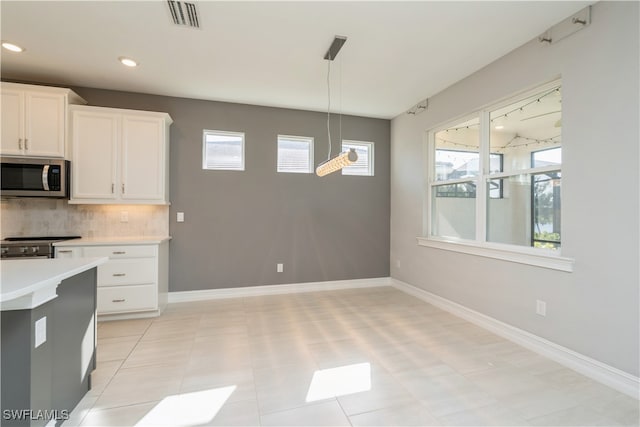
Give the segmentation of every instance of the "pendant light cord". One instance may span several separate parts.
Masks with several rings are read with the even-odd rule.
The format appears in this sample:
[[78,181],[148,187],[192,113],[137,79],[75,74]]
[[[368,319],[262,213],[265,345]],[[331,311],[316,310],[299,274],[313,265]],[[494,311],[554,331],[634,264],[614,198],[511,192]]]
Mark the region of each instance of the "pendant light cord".
[[331,96],[330,85],[330,68],[331,60],[327,60],[328,65],[327,72],[327,92],[328,96],[327,119],[327,128],[328,138],[329,150],[328,154],[327,161],[331,159],[332,146],[331,142],[330,119]]
[[[342,143],[342,56],[339,62],[339,141],[341,145]],[[341,152],[342,150],[342,144],[340,150]]]

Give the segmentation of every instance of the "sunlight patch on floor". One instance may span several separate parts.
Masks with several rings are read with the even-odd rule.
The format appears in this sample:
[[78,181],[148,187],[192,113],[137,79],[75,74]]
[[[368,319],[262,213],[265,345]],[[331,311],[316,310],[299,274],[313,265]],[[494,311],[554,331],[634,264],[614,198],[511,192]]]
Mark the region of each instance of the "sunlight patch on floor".
[[311,402],[329,398],[367,391],[371,389],[371,370],[370,363],[360,363],[340,367],[321,370],[315,372],[306,397],[306,402]]
[[165,398],[161,401],[138,422],[135,426],[195,426],[211,422],[231,395],[236,390],[236,385],[231,386],[169,396]]

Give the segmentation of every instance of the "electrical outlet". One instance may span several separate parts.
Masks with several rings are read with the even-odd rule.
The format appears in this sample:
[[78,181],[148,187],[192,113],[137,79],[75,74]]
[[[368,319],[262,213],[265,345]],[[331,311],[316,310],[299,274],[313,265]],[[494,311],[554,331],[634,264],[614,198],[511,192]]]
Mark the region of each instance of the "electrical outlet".
[[283,271],[283,265],[282,263],[278,263],[277,266],[277,271],[278,273],[282,273]]
[[36,348],[43,344],[47,340],[46,333],[46,316],[45,316],[35,322],[35,348]]
[[537,300],[536,303],[536,314],[540,315],[541,316],[546,316],[546,302],[539,300]]
[[400,259],[397,259],[396,262],[396,268],[400,269],[401,267],[401,263]]
[[184,222],[185,218],[184,217],[184,212],[177,212],[177,216],[176,218],[177,222]]
[[130,220],[129,219],[128,211],[121,211],[120,220],[120,222],[125,223],[126,223]]

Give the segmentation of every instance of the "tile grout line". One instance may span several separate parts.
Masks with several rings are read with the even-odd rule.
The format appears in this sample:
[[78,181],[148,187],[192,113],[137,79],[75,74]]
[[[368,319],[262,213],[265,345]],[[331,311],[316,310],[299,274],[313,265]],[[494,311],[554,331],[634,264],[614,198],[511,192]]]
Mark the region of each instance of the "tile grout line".
[[[255,380],[256,376],[255,371],[254,361],[253,350],[251,343],[248,338],[249,355],[249,359],[251,364],[252,381],[253,385],[253,390],[255,398],[255,403],[257,411],[259,425],[262,426],[262,417],[260,407],[260,403],[258,397],[258,393]],[[247,304],[246,297],[242,297],[240,300],[242,304],[243,318],[246,328],[247,332],[247,337],[249,337],[250,332],[249,329],[248,309]]]

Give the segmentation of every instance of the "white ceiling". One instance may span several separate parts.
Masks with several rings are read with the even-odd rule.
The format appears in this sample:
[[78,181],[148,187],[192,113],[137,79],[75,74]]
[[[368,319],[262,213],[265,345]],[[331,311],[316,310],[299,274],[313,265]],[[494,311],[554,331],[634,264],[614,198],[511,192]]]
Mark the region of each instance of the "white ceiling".
[[[323,58],[335,35],[346,35],[348,39],[331,67],[332,112],[340,110],[345,114],[390,118],[402,113],[421,100],[435,94],[537,36],[556,23],[591,3],[582,1],[442,2],[377,2],[369,1],[347,2],[242,2],[199,1],[200,29],[179,27],[173,24],[165,1],[68,1],[4,1],[0,3],[2,40],[22,45],[27,50],[19,55],[2,50],[2,78],[129,91],[173,96],[323,111],[327,109],[327,62]],[[125,68],[116,59],[121,56],[133,57],[141,65],[134,69]]]

